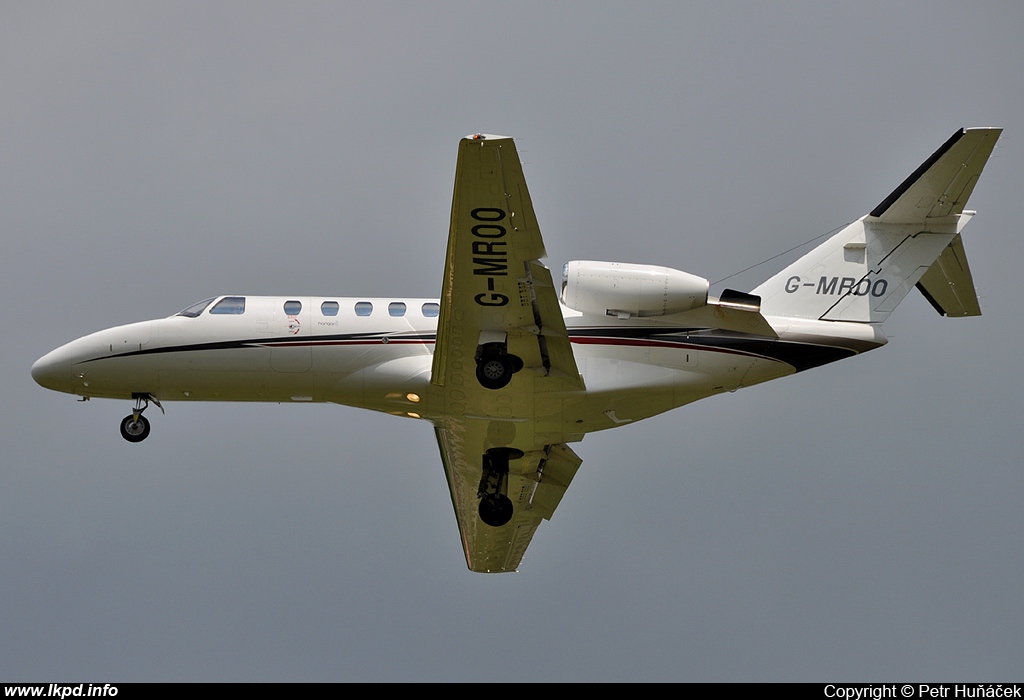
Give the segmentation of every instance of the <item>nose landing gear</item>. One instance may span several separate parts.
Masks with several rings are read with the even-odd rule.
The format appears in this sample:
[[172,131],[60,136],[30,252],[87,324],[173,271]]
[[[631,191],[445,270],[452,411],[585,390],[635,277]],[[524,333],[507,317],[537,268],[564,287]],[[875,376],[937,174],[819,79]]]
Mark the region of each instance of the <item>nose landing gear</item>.
[[151,427],[149,421],[142,414],[151,401],[163,412],[163,407],[157,399],[148,393],[136,393],[132,395],[136,402],[135,407],[132,413],[124,418],[121,422],[120,427],[121,436],[126,440],[134,443],[141,442],[149,436]]

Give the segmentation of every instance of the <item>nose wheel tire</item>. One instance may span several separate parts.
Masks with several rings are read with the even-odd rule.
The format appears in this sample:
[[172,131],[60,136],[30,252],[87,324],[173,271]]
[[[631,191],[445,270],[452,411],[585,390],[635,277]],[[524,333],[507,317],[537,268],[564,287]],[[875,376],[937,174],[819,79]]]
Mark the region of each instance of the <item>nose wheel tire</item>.
[[133,415],[128,415],[122,421],[120,425],[120,431],[121,435],[125,440],[135,443],[140,442],[147,438],[150,432],[150,423],[144,416],[140,415],[137,418]]

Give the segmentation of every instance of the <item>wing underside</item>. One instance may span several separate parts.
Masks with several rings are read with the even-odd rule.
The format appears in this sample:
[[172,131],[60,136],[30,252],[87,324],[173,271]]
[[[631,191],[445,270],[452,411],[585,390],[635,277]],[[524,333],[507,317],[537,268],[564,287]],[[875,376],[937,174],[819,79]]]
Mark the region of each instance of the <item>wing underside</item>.
[[[514,571],[541,520],[550,517],[581,460],[563,443],[581,438],[562,429],[563,408],[584,390],[567,333],[551,272],[540,262],[545,250],[514,142],[509,138],[477,134],[460,142],[438,328],[431,378],[441,405],[434,423],[468,564],[473,571]],[[485,389],[476,369],[485,351],[512,357],[515,370],[507,386]],[[514,507],[510,521],[498,526],[484,524],[478,511],[482,499],[494,491],[506,495]]]
[[477,512],[482,469],[482,454],[487,443],[485,425],[474,426],[472,422],[449,428],[436,428],[436,434],[456,516],[468,568],[472,571],[490,573],[515,571],[541,520],[550,518],[582,461],[564,444],[549,445],[510,462],[507,478],[507,493],[514,506],[512,519],[498,528],[484,524]]

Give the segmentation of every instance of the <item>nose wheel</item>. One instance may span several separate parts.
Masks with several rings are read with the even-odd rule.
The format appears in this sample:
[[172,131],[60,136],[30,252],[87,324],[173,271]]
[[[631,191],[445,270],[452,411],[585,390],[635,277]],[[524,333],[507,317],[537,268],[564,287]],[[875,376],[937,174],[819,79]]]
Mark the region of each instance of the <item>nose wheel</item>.
[[150,422],[144,416],[140,415],[136,416],[133,414],[125,417],[120,424],[120,432],[122,437],[126,440],[133,443],[140,442],[148,437],[151,429]]
[[120,426],[121,436],[127,441],[134,443],[141,442],[149,436],[151,428],[150,423],[142,414],[151,401],[163,411],[163,407],[157,399],[149,394],[133,394],[136,402],[133,412],[122,420]]

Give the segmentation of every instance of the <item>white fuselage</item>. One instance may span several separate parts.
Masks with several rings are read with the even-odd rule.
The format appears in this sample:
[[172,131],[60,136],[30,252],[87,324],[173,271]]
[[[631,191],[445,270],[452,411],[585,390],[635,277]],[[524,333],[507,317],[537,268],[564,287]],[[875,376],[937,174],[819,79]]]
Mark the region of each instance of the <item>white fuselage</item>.
[[[194,318],[181,315],[115,327],[77,339],[43,356],[33,367],[33,375],[42,386],[80,396],[129,399],[144,394],[165,401],[333,402],[443,423],[446,412],[441,393],[430,383],[437,318],[437,300],[242,296],[216,298]],[[886,340],[870,325],[769,318],[780,340],[745,338],[741,332],[716,330],[692,314],[625,320],[588,316],[562,307],[576,362],[587,389],[517,408],[521,416],[502,405],[500,393],[467,410],[468,415],[538,421],[543,429],[569,436],[636,421],[716,393],[755,384],[882,345]],[[242,313],[210,313],[223,299],[245,299]],[[793,360],[798,357],[823,353],[822,359]]]

